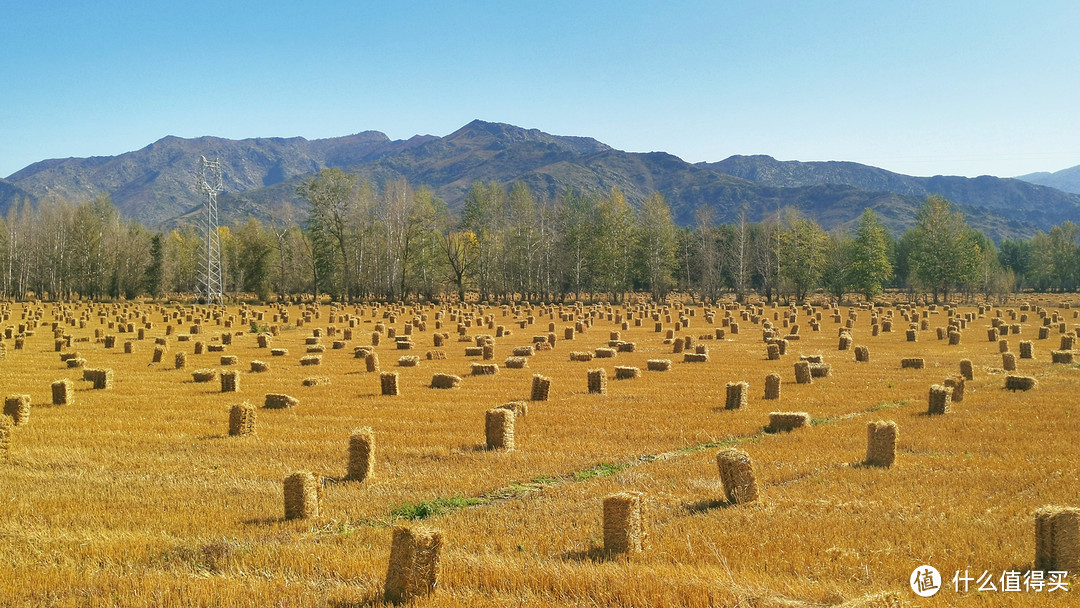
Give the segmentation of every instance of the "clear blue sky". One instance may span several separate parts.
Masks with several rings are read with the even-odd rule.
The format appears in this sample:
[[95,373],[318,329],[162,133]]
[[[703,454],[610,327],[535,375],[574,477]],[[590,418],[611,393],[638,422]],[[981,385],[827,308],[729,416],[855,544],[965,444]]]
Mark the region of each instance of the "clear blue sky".
[[331,137],[367,130],[380,130],[395,139],[421,134],[446,135],[476,117],[564,135],[585,135],[628,151],[667,151],[692,162],[720,160],[734,154],[768,154],[784,160],[853,160],[908,174],[1013,175],[1080,165],[1080,1],[937,1],[535,2],[209,2],[0,0],[0,177],[45,158],[117,154],[138,149],[166,135],[239,138],[269,136]]

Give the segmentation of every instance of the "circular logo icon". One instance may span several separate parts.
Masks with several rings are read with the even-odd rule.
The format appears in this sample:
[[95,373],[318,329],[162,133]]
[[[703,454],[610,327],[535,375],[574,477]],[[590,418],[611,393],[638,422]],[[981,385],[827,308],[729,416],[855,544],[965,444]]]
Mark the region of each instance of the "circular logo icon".
[[916,568],[912,573],[909,581],[911,589],[920,597],[930,597],[936,594],[941,588],[941,576],[937,569],[928,565],[923,565]]

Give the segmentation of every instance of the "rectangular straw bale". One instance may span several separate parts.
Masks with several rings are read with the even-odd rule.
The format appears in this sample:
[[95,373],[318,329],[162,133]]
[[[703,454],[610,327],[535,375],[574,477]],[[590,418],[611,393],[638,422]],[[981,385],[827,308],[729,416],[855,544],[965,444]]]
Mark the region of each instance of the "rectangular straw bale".
[[528,403],[524,401],[511,401],[496,407],[510,410],[514,412],[515,418],[526,416],[528,412]]
[[420,361],[419,356],[411,355],[400,356],[397,362],[398,366],[403,367],[415,367],[419,365]]
[[284,493],[285,519],[305,519],[318,518],[320,514],[322,498],[322,485],[319,477],[307,471],[298,471],[284,479]]
[[482,375],[496,375],[499,369],[498,365],[493,363],[487,364],[473,362],[471,365],[471,375],[477,376]]
[[379,361],[378,356],[375,352],[370,352],[365,358],[365,364],[367,372],[374,372],[379,371]]
[[1038,384],[1034,377],[1014,375],[1008,375],[1005,379],[1005,388],[1012,391],[1018,391],[1016,390],[1026,391],[1032,389]]
[[530,400],[533,401],[547,401],[548,398],[551,379],[549,378],[538,374],[533,376]]
[[113,370],[109,369],[84,369],[83,374],[83,379],[92,382],[92,388],[98,390],[111,389],[113,384]]
[[535,351],[534,347],[531,345],[524,346],[515,347],[512,352],[513,356],[526,357],[534,355]]
[[797,384],[808,384],[812,383],[812,375],[809,361],[799,361],[794,364],[794,369],[796,381]]
[[1016,361],[1015,354],[1010,352],[1005,352],[1000,354],[1002,355],[1003,369],[1006,371],[1016,371]]
[[895,460],[895,452],[898,435],[898,429],[895,421],[879,421],[867,423],[867,451],[865,464],[870,466],[891,467]]
[[769,412],[769,424],[766,430],[771,433],[788,432],[798,428],[807,427],[811,425],[811,418],[808,412]]
[[230,408],[229,429],[229,436],[248,436],[256,434],[256,408],[249,403],[245,402],[241,404],[234,405]]
[[964,359],[960,361],[960,371],[961,375],[965,380],[972,381],[973,379],[973,366],[970,360]]
[[932,385],[929,390],[928,405],[928,414],[944,414],[949,411],[952,401],[952,388],[941,385]]
[[746,382],[730,382],[726,384],[726,400],[725,409],[739,409],[745,407],[747,403],[747,397],[749,390],[749,384]]
[[528,367],[528,358],[524,357],[509,357],[504,360],[505,367],[512,369],[522,369]]
[[270,350],[271,356],[277,357],[281,357],[288,356],[289,350],[285,348],[272,348]]
[[1022,341],[1019,343],[1020,355],[1020,359],[1033,359],[1033,341]]
[[311,377],[306,377],[301,381],[302,386],[307,387],[329,385],[330,383],[330,378],[326,376],[309,376]]
[[186,368],[186,353],[182,351],[176,353],[174,357],[174,367],[178,370]]
[[602,369],[592,369],[587,371],[588,385],[588,392],[591,394],[606,394],[606,370]]
[[9,457],[12,431],[14,424],[11,418],[5,415],[0,415],[0,462],[6,461]]
[[765,381],[765,390],[764,399],[769,400],[775,400],[780,398],[781,384],[781,378],[779,374],[773,373],[766,376]]
[[671,360],[661,359],[651,359],[647,361],[647,370],[652,371],[669,371],[671,367]]
[[53,405],[69,405],[73,403],[74,399],[73,383],[68,379],[62,379],[56,381],[51,384],[52,401]]
[[696,353],[683,353],[683,359],[684,363],[707,362],[709,357],[707,353],[702,354]]
[[417,527],[413,528],[399,526],[394,528],[392,545],[384,591],[385,601],[389,603],[405,603],[433,592],[437,584],[440,567],[440,558],[443,541],[443,537],[440,531]]
[[31,399],[30,395],[20,394],[10,395],[5,398],[3,412],[4,416],[10,417],[14,426],[21,426],[29,422],[31,406]]
[[270,368],[268,364],[262,361],[256,360],[252,360],[250,364],[250,371],[254,373],[268,372]]
[[1072,507],[1049,506],[1036,511],[1036,554],[1035,569],[1075,572],[1080,566],[1080,509]]
[[222,370],[220,378],[221,388],[221,392],[237,392],[239,389],[239,380],[240,376],[238,370]]
[[217,378],[217,369],[199,369],[192,372],[193,381],[197,383],[203,383],[210,382],[216,378]]
[[494,408],[485,413],[486,448],[490,450],[503,450],[510,451],[514,449],[514,431],[515,413],[511,409],[501,408]]
[[397,372],[386,371],[380,373],[381,394],[385,396],[395,396],[399,394],[399,380]]
[[860,362],[869,362],[870,359],[869,354],[868,347],[864,346],[856,346],[854,350],[855,357],[855,361]]
[[437,373],[439,374],[434,374],[429,388],[444,389],[453,389],[460,388],[462,382],[462,378],[453,374]]
[[570,360],[580,362],[587,362],[593,360],[593,354],[590,352],[582,352],[576,351],[570,353]]
[[639,368],[631,366],[615,366],[615,377],[617,380],[628,379],[640,378],[641,372]]
[[816,378],[827,377],[831,374],[831,365],[827,363],[809,363],[809,367],[811,376]]
[[1059,364],[1072,364],[1074,359],[1073,355],[1073,351],[1069,350],[1051,350],[1052,363]]
[[604,550],[608,553],[639,553],[643,551],[647,533],[647,527],[644,500],[644,494],[640,492],[623,492],[606,496],[603,501],[603,518]]
[[610,348],[597,348],[595,351],[595,358],[599,359],[606,358],[614,358],[617,352],[616,349]]
[[719,451],[716,458],[726,499],[731,504],[741,504],[755,501],[757,497],[757,491],[752,462],[749,455],[744,451],[734,448],[729,448]]
[[265,395],[264,408],[277,409],[293,407],[299,405],[299,399],[283,394],[277,394],[269,393]]
[[901,361],[901,369],[922,369],[924,366],[924,358],[903,358]]
[[943,384],[953,390],[952,397],[952,402],[958,403],[963,401],[965,385],[965,379],[961,376],[950,376],[944,380]]
[[375,443],[374,434],[372,427],[362,427],[351,432],[349,441],[347,471],[346,479],[362,482],[371,477],[373,472]]

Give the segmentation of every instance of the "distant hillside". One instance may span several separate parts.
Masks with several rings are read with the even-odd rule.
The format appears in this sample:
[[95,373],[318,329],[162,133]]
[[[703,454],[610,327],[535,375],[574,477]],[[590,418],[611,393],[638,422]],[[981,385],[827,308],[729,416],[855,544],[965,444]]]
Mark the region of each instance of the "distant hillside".
[[940,193],[961,205],[972,224],[997,240],[1009,236],[1030,236],[1034,231],[1078,216],[1080,197],[1016,180],[993,178],[916,178],[847,162],[813,163],[781,162],[769,157],[733,157],[718,163],[690,164],[666,152],[627,153],[590,138],[558,136],[536,130],[477,120],[444,137],[420,136],[394,142],[381,133],[370,131],[340,138],[308,140],[302,138],[230,140],[208,137],[193,139],[166,137],[143,149],[113,157],[41,161],[9,177],[11,185],[36,196],[52,190],[73,198],[109,193],[123,214],[164,229],[196,217],[202,200],[193,183],[200,154],[223,161],[226,192],[220,197],[223,220],[236,221],[250,215],[265,217],[288,202],[303,214],[307,205],[296,196],[296,184],[325,167],[340,167],[378,184],[398,177],[431,188],[453,208],[459,207],[473,182],[494,180],[505,185],[523,180],[541,197],[551,201],[568,188],[604,193],[618,186],[635,205],[655,191],[665,195],[679,224],[691,226],[700,207],[709,206],[716,221],[733,222],[744,208],[750,220],[759,220],[784,207],[796,207],[828,228],[853,222],[866,207],[874,208],[893,232],[899,232],[912,224],[914,212],[928,193]]
[[0,209],[5,215],[8,208],[17,201],[25,200],[34,201],[34,197],[14,184],[6,180],[0,179]]
[[768,156],[734,156],[716,163],[702,163],[698,165],[726,174],[744,178],[765,185],[784,187],[799,187],[812,185],[841,184],[868,191],[889,192],[923,198],[932,194],[939,194],[956,203],[988,210],[1021,224],[1030,223],[1042,228],[1080,217],[1080,196],[1020,180],[985,176],[970,178],[952,176],[912,177],[852,162],[814,162],[780,161]]
[[1080,194],[1080,165],[1055,172],[1043,172],[1035,173],[1018,177],[1016,179],[1039,185],[1055,188],[1059,190],[1076,194]]

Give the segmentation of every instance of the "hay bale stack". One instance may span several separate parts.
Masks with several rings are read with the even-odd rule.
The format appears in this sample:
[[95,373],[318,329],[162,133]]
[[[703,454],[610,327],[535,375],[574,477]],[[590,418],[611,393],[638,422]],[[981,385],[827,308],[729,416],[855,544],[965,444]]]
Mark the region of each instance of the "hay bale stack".
[[161,346],[156,346],[153,351],[152,360],[153,363],[161,363],[165,354],[167,351],[167,347]]
[[671,367],[671,360],[651,359],[647,361],[647,370],[652,371],[669,371]]
[[809,363],[809,367],[811,376],[817,378],[830,376],[831,371],[831,365],[826,363]]
[[232,406],[230,410],[229,427],[229,436],[250,436],[256,434],[256,408],[245,401],[244,403]]
[[373,472],[375,443],[373,429],[369,427],[362,428],[353,430],[350,435],[348,453],[347,472],[346,479],[354,481],[362,482],[371,477]]
[[268,372],[270,368],[268,364],[262,361],[256,360],[252,360],[250,364],[250,371],[254,373]]
[[851,335],[845,332],[839,336],[839,341],[838,350],[843,351],[851,349],[853,343],[853,339]]
[[728,448],[718,452],[716,459],[726,499],[731,504],[741,504],[757,500],[757,491],[752,462],[748,454],[735,448]]
[[462,382],[462,378],[458,376],[450,374],[439,373],[434,375],[429,388],[444,389],[453,389],[460,388]]
[[317,386],[330,384],[330,380],[329,377],[323,376],[311,376],[303,379],[301,384],[305,387]]
[[1075,347],[1075,336],[1069,335],[1062,335],[1060,339],[1060,350],[1073,350]]
[[203,383],[210,382],[217,377],[217,369],[199,369],[192,372],[193,381],[197,383]]
[[322,361],[322,355],[307,355],[300,358],[300,362],[301,366],[313,366],[320,365]]
[[947,413],[950,409],[952,401],[952,395],[953,389],[947,386],[941,385],[932,385],[929,390],[928,405],[928,414],[933,415]]
[[924,358],[905,358],[901,360],[901,369],[923,369],[924,365]]
[[997,327],[991,327],[987,329],[987,336],[989,342],[994,342],[999,340],[999,332]]
[[1034,569],[1045,571],[1065,571],[1074,572],[1080,569],[1080,508],[1072,507],[1047,506],[1035,511],[1035,558]]
[[950,376],[943,382],[945,386],[953,390],[953,403],[959,403],[963,401],[963,389],[965,381],[962,376]]
[[239,380],[240,376],[238,370],[221,371],[221,392],[237,392],[239,389]]
[[617,350],[613,348],[597,348],[595,352],[595,357],[599,359],[604,358],[612,358],[616,357]]
[[948,334],[948,341],[949,345],[959,345],[961,342],[961,333],[957,331],[950,331]]
[[388,570],[384,588],[385,601],[389,603],[405,603],[433,592],[437,584],[440,565],[440,558],[443,541],[442,532],[419,527],[413,528],[399,526],[394,529]]
[[482,375],[495,375],[498,373],[499,367],[496,363],[489,364],[475,363],[471,363],[471,375],[477,376]]
[[605,370],[601,368],[602,369],[592,369],[587,371],[588,385],[588,392],[591,394],[606,394],[606,381],[607,379]]
[[506,358],[504,362],[505,367],[512,369],[523,369],[528,367],[528,358],[524,357],[512,357],[514,356]]
[[1002,354],[1003,369],[1006,371],[1016,371],[1016,359],[1014,354],[1009,352],[1000,353]]
[[869,466],[891,467],[895,460],[896,442],[898,435],[898,429],[895,421],[879,421],[867,423],[867,450],[865,464]]
[[749,384],[746,382],[730,382],[726,384],[726,400],[725,409],[739,409],[746,406],[747,402],[747,395],[749,391]]
[[380,373],[381,394],[385,396],[395,396],[399,395],[399,380],[397,372],[386,371]]
[[257,335],[257,342],[258,348],[269,348],[272,341],[270,334],[261,333]]
[[365,364],[367,372],[374,372],[379,371],[379,363],[378,356],[375,352],[371,352],[365,356]]
[[603,523],[604,549],[608,554],[625,553],[642,553],[647,535],[644,494],[640,492],[622,492],[606,496],[603,501]]
[[917,342],[917,331],[914,329],[910,329],[906,331],[906,340],[909,342]]
[[636,352],[636,342],[619,342],[617,346],[616,345],[617,352]]
[[564,340],[574,340],[575,336],[575,327],[564,327]]
[[534,347],[530,345],[520,346],[513,349],[512,354],[514,356],[525,357],[532,356],[535,352]]
[[478,356],[482,357],[484,348],[483,346],[468,346],[464,348],[465,352],[465,357],[471,357]]
[[856,362],[870,362],[868,347],[864,346],[856,346],[854,350]]
[[781,378],[779,374],[772,373],[766,376],[765,381],[765,390],[764,399],[769,400],[775,400],[780,398],[781,382]]
[[615,366],[615,376],[616,380],[633,379],[640,377],[641,371],[639,368],[631,366]]
[[972,364],[970,360],[965,359],[960,361],[960,371],[961,375],[965,380],[972,381],[973,379],[973,368]]
[[10,417],[14,426],[21,426],[29,422],[31,403],[31,399],[29,395],[10,395],[5,398],[3,414],[7,417]]
[[999,353],[1006,353],[1010,351],[1009,345],[1007,339],[1003,339],[999,341]]
[[98,390],[111,389],[113,384],[113,370],[109,369],[84,369],[83,374],[83,380],[92,382],[92,388]]
[[52,403],[57,406],[64,405],[69,405],[73,403],[74,399],[74,391],[72,382],[67,379],[56,380],[51,385]]
[[708,361],[708,354],[706,353],[698,354],[700,353],[684,353],[683,359],[684,363],[693,363],[698,362],[703,363]]
[[551,379],[549,378],[538,374],[533,376],[530,400],[533,401],[547,401],[548,398]]
[[485,424],[486,444],[487,450],[499,450],[512,451],[514,447],[514,430],[515,412],[510,409],[500,407],[489,410],[485,413]]
[[1020,355],[1020,359],[1033,359],[1033,342],[1029,341],[1022,341],[1019,343]]
[[293,397],[283,394],[277,394],[269,393],[265,395],[264,407],[270,409],[280,409],[292,407],[299,405],[299,400]]
[[515,413],[515,419],[519,417],[526,416],[528,412],[528,404],[524,401],[512,401],[496,407],[509,410]]
[[1059,364],[1072,364],[1074,359],[1073,355],[1073,351],[1069,350],[1051,350],[1052,359],[1052,363]]
[[125,341],[124,346],[124,354],[133,354],[135,351],[135,347],[134,349],[135,344],[134,342],[129,340],[130,341]]
[[321,510],[322,494],[322,484],[318,476],[306,471],[299,471],[285,478],[284,487],[285,519],[303,519],[318,518]]
[[1026,391],[1032,389],[1038,384],[1034,377],[1014,375],[1008,375],[1005,379],[1005,388],[1012,391],[1018,391],[1016,390]]
[[400,356],[397,362],[398,366],[403,367],[415,367],[419,365],[420,361],[419,356],[411,355]]
[[590,352],[580,352],[576,351],[570,353],[570,360],[580,362],[587,362],[593,360],[593,354]]
[[426,358],[429,360],[445,360],[446,356],[445,352],[441,351],[428,351],[426,354]]
[[781,356],[779,344],[773,343],[767,344],[767,360],[779,360]]
[[174,367],[178,370],[186,368],[186,353],[182,351],[176,353],[174,359]]
[[234,365],[238,363],[238,357],[234,355],[225,355],[220,357],[220,365],[227,366]]
[[795,379],[797,384],[812,384],[812,375],[809,361],[799,361],[794,364]]
[[270,350],[271,356],[277,357],[281,357],[288,356],[289,350],[285,348],[272,348]]

